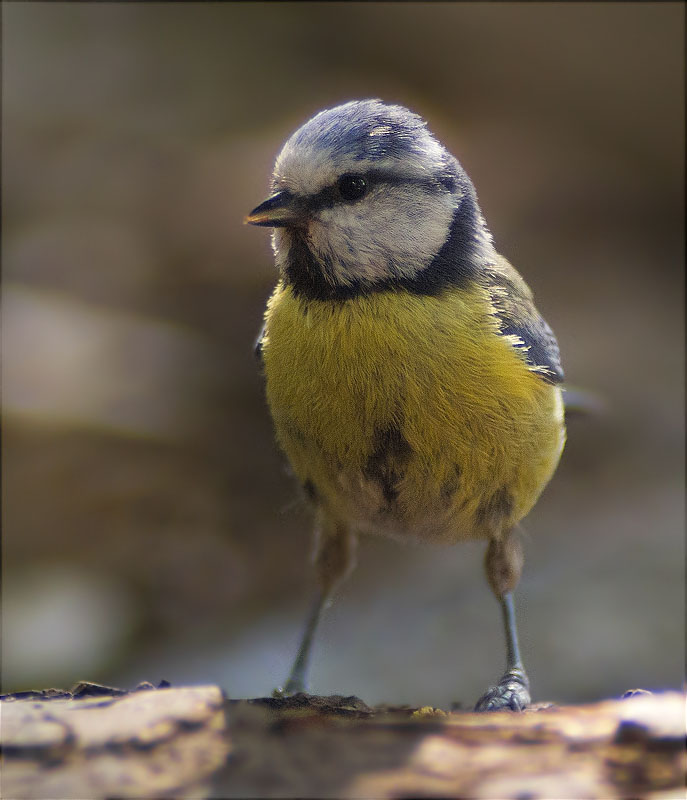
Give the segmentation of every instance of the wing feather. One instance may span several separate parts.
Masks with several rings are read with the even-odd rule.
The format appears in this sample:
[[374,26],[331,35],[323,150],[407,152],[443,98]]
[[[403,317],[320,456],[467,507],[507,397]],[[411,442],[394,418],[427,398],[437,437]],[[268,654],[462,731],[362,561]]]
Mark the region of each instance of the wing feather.
[[564,373],[561,365],[559,348],[554,333],[536,308],[531,290],[515,268],[503,257],[499,256],[497,261],[488,267],[486,271],[488,289],[490,293],[494,314],[501,323],[501,334],[512,338],[513,345],[522,352],[530,369],[541,376],[543,380],[553,384],[561,383],[564,379]]

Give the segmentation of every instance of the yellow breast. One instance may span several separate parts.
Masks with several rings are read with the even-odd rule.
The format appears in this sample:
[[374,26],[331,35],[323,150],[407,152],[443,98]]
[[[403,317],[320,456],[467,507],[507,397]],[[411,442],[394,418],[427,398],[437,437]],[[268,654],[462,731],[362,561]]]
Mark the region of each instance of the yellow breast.
[[560,390],[529,370],[524,359],[499,332],[486,291],[478,286],[448,291],[437,297],[419,296],[404,292],[380,292],[336,303],[301,300],[280,283],[268,303],[263,349],[267,397],[280,443],[302,484],[330,513],[366,531],[444,540],[498,535],[499,528],[508,529],[529,511],[557,466],[565,438]]

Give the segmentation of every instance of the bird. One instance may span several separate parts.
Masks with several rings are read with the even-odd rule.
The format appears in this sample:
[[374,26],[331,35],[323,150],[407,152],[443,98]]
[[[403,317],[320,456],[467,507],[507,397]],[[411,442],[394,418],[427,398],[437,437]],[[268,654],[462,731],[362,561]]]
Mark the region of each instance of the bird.
[[276,160],[268,197],[245,217],[246,224],[270,227],[278,280],[267,304],[256,347],[276,437],[315,515],[313,562],[318,585],[291,672],[282,690],[285,696],[307,691],[311,650],[324,610],[355,565],[358,537],[370,534],[440,544],[484,539],[486,578],[501,607],[506,647],[506,671],[476,702],[476,711],[521,710],[531,702],[529,682],[519,648],[513,594],[522,573],[523,553],[519,524],[534,505],[558,465],[566,437],[560,355],[556,337],[535,306],[531,290],[510,262],[497,251],[466,170],[430,131],[424,119],[403,106],[367,99],[350,101],[315,114],[288,138]]

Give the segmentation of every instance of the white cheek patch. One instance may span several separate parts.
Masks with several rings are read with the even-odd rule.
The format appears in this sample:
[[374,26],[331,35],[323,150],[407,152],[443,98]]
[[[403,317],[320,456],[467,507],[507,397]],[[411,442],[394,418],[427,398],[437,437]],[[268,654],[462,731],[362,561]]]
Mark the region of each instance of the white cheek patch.
[[333,282],[346,285],[356,282],[372,283],[389,278],[410,278],[429,265],[448,237],[455,208],[455,199],[444,193],[431,192],[410,183],[394,187],[385,187],[362,202],[348,206],[338,205],[320,212],[319,219],[310,225],[310,244],[316,256],[325,265],[328,276]]

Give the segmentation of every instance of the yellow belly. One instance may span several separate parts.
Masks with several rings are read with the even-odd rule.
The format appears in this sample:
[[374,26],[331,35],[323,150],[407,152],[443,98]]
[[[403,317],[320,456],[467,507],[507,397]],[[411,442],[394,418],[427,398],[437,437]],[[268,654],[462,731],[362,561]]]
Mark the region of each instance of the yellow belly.
[[436,298],[401,292],[382,292],[337,303],[299,300],[280,283],[268,304],[263,349],[267,396],[278,439],[302,485],[328,513],[362,531],[447,541],[501,535],[529,511],[556,468],[565,439],[561,391],[529,370],[524,359],[498,331],[486,291],[478,287],[448,292]]

